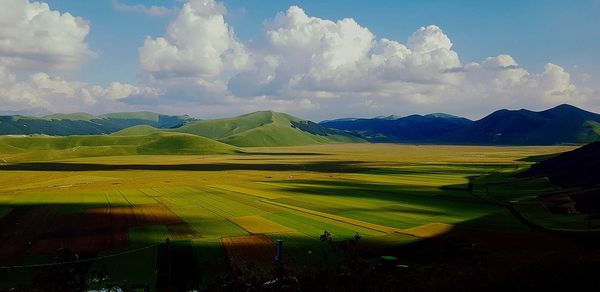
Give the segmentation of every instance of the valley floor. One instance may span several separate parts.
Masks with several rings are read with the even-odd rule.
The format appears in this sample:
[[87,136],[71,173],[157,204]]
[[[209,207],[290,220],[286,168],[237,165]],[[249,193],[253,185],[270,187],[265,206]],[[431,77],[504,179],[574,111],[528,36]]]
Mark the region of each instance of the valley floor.
[[[233,276],[243,277],[250,275],[267,278],[274,268],[275,241],[281,239],[284,243],[286,269],[299,270],[345,261],[347,249],[340,251],[335,243],[359,241],[360,254],[372,260],[390,254],[407,266],[424,264],[413,256],[424,250],[439,251],[438,238],[467,238],[476,247],[506,261],[515,261],[527,251],[532,262],[567,247],[578,256],[587,255],[588,250],[576,242],[541,231],[531,230],[495,201],[510,202],[519,213],[542,227],[585,231],[587,224],[583,216],[555,214],[531,198],[557,189],[544,179],[514,179],[509,174],[525,169],[531,164],[524,158],[563,152],[575,147],[486,147],[470,146],[358,144],[333,144],[315,146],[264,148],[243,148],[243,153],[222,155],[155,156],[151,155],[94,157],[39,162],[27,161],[0,163],[0,288],[32,287],[67,281],[73,287],[101,288],[110,285],[159,289],[176,285],[177,289],[213,285]],[[73,264],[40,266],[35,265],[72,260]],[[332,240],[321,240],[326,230]]]

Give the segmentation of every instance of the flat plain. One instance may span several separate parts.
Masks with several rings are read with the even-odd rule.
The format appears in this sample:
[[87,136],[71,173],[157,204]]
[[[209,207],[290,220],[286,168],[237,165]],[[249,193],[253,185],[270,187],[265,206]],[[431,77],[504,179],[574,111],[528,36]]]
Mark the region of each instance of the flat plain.
[[[261,258],[270,250],[274,252],[274,245],[267,240],[284,239],[287,263],[298,266],[314,263],[328,249],[319,239],[326,229],[335,240],[344,240],[359,234],[366,245],[375,252],[441,235],[453,229],[486,230],[506,232],[519,232],[526,228],[505,209],[489,201],[489,196],[525,202],[517,207],[532,219],[545,218],[537,223],[574,229],[586,227],[582,218],[575,216],[562,217],[524,199],[556,188],[544,179],[510,180],[515,187],[494,188],[494,184],[513,173],[528,168],[530,157],[559,153],[576,148],[570,146],[522,147],[364,144],[331,144],[299,147],[242,148],[234,154],[186,155],[132,155],[33,160],[21,152],[16,157],[8,152],[0,155],[0,222],[3,232],[0,244],[0,265],[4,267],[53,262],[60,250],[68,249],[82,257],[94,258],[108,256],[91,262],[87,274],[105,271],[112,283],[122,285],[143,282],[153,288],[160,260],[161,248],[137,249],[170,240],[187,266],[186,271],[207,282],[232,268],[244,269],[235,263],[252,259],[252,249]],[[3,268],[0,272],[0,285],[11,288],[17,283],[31,282],[36,273],[36,268]],[[238,248],[249,252],[234,252]]]

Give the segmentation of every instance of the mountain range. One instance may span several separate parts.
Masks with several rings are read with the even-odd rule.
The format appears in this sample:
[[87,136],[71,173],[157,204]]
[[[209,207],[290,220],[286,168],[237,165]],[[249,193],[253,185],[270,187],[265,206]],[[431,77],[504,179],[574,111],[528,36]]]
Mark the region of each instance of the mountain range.
[[464,118],[441,113],[400,117],[394,115],[360,119],[352,118],[325,121],[316,123],[283,113],[268,111],[260,111],[236,117],[210,120],[198,120],[185,115],[179,116],[158,114],[149,112],[115,113],[96,116],[84,113],[46,115],[42,117],[33,117],[17,115],[7,116],[0,116],[0,135],[25,135],[40,134],[54,136],[89,135],[138,136],[172,132],[191,134],[234,146],[243,147],[270,146],[286,146],[331,143],[379,142],[392,143],[466,144],[479,145],[537,145],[582,144],[600,140],[600,115],[569,105],[560,105],[550,109],[537,112],[523,109],[519,110],[499,110],[479,120],[474,121]]
[[187,115],[179,116],[165,115],[149,112],[125,112],[121,113],[113,113],[96,116],[85,113],[61,114],[55,114],[39,117],[15,115],[0,116],[0,135],[21,135],[42,134],[54,136],[85,135],[94,135],[109,134],[130,127],[138,125],[147,125],[159,128],[176,128],[195,120]]
[[600,140],[600,115],[580,109],[570,105],[563,104],[547,110],[537,112],[523,109],[519,110],[499,110],[477,121],[445,114],[413,115],[395,119],[384,118],[362,119],[344,119],[326,121],[319,123],[325,127],[353,132],[371,142],[453,144],[500,145],[544,145],[567,144],[582,144]]

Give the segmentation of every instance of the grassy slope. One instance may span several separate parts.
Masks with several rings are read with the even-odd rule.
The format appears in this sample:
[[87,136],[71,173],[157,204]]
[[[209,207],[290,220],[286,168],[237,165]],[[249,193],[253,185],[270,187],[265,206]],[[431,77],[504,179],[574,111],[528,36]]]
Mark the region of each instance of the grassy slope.
[[130,136],[147,135],[157,133],[161,131],[161,130],[151,126],[145,125],[137,125],[139,126],[135,126],[124,129],[111,134],[111,136]]
[[98,117],[104,118],[117,119],[129,119],[148,120],[156,122],[158,122],[159,118],[160,115],[156,113],[150,112],[124,112],[120,113],[113,113],[105,114]]
[[325,136],[315,135],[290,126],[292,121],[297,122],[302,120],[286,114],[267,111],[262,111],[249,114],[234,118],[212,120],[193,122],[174,131],[189,133],[203,136],[218,140],[231,145],[248,147],[265,146],[281,146],[304,145],[328,143],[341,142],[357,142],[361,140],[352,137],[348,137],[340,135],[329,135]]
[[90,114],[84,113],[78,113],[66,114],[59,113],[55,114],[49,115],[43,117],[43,119],[52,120],[52,119],[61,120],[71,120],[86,121],[90,121],[97,118],[97,117]]
[[33,137],[0,137],[0,150],[5,154],[12,154],[3,158],[9,161],[36,160],[46,160],[95,156],[111,156],[145,154],[206,154],[229,153],[235,152],[235,147],[203,137],[181,133],[174,133],[159,132],[151,134],[143,135],[119,136],[114,135],[108,136],[78,136],[56,137],[39,136]]

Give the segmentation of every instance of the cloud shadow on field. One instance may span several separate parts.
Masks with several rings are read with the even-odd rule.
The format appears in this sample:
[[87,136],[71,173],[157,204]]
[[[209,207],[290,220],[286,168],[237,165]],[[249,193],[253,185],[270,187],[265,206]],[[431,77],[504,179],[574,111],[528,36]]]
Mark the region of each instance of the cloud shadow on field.
[[81,163],[42,162],[28,163],[20,163],[0,165],[0,171],[4,170],[29,171],[109,171],[132,170],[173,171],[225,171],[244,170],[267,171],[303,171],[326,172],[341,172],[345,173],[354,172],[362,172],[371,169],[365,166],[363,161],[322,161],[321,162],[299,163],[256,164],[246,163],[222,163],[200,164],[103,164]]

